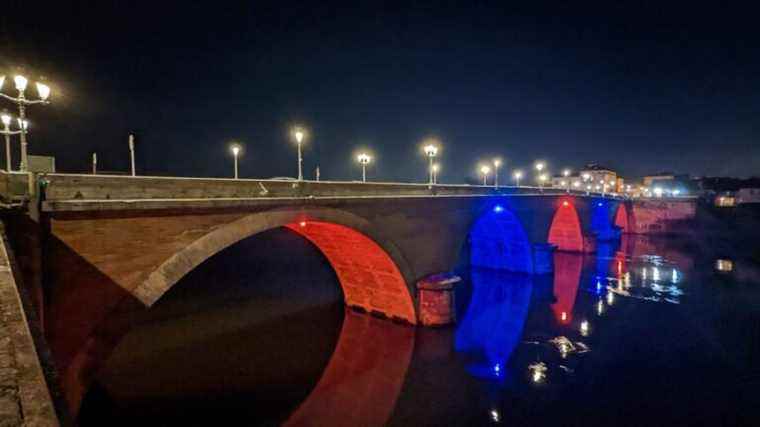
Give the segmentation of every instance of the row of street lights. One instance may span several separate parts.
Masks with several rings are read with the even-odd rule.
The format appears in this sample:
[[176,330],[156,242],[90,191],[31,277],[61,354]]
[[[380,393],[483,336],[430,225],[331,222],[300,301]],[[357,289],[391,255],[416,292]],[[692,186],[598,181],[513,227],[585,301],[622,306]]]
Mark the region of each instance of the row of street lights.
[[[440,147],[438,141],[433,139],[424,140],[422,151],[428,159],[428,165],[429,185],[438,184],[437,176],[440,169],[439,164],[435,163],[435,158],[439,155]],[[296,142],[298,154],[298,180],[303,181],[303,165],[302,146],[307,134],[306,130],[301,127],[296,127],[291,132],[292,138]],[[494,175],[494,187],[499,187],[499,170],[503,163],[500,158],[494,158],[490,164],[481,164],[479,170],[482,175],[484,187],[488,185],[488,177],[493,169]],[[356,160],[362,168],[362,182],[367,182],[366,168],[373,161],[373,157],[364,151],[356,155]],[[536,178],[541,189],[548,179],[548,175],[545,171],[546,164],[540,161],[533,164],[538,174]],[[230,148],[234,158],[234,178],[239,179],[238,166],[238,159],[242,151],[242,146],[238,143],[231,143]],[[514,171],[512,177],[518,188],[524,175],[520,169]],[[565,169],[562,176],[569,177],[570,169]],[[568,193],[571,185],[567,184]],[[573,186],[578,187],[577,181]]]
[[26,118],[26,108],[31,105],[38,104],[49,104],[50,87],[45,84],[40,82],[36,82],[36,86],[38,97],[37,99],[31,99],[27,98],[25,92],[29,82],[23,75],[16,75],[13,79],[18,95],[14,97],[1,92],[6,79],[6,75],[0,75],[0,97],[4,98],[16,104],[18,111],[18,115],[17,119],[18,127],[18,131],[11,131],[10,126],[14,119],[8,114],[4,112],[0,117],[3,125],[3,129],[0,133],[4,134],[6,146],[6,168],[9,173],[12,170],[10,152],[10,135],[20,135],[21,151],[21,159],[19,167],[20,172],[28,170],[28,145],[27,136],[29,124]]

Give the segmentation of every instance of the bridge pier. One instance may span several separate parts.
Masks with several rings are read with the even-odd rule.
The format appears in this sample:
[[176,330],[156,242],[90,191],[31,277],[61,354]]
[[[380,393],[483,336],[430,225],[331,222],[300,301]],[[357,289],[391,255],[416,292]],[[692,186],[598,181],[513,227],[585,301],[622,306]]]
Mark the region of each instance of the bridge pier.
[[539,275],[552,273],[554,269],[553,255],[557,248],[557,246],[550,243],[538,243],[533,245],[533,274]]

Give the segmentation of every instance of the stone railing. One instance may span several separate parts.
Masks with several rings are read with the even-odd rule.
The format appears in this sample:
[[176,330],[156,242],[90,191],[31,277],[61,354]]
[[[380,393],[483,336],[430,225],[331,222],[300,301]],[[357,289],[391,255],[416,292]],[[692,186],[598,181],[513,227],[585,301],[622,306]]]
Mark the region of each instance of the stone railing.
[[[390,196],[430,196],[435,195],[466,196],[504,194],[535,194],[540,192],[537,188],[527,187],[501,187],[470,185],[454,185],[450,184],[430,186],[424,183],[405,183],[314,181],[200,178],[156,177],[143,177],[73,174],[46,174],[38,177],[42,182],[45,200],[50,201],[77,200],[96,200],[219,199],[297,197],[367,197]],[[544,189],[545,194],[565,193],[562,189]]]

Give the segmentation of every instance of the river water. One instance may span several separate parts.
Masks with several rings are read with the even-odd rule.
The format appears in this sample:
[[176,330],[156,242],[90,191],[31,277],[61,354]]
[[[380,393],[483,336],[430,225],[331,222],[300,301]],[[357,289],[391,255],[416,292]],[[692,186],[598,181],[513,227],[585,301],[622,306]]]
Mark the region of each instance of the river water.
[[757,425],[760,396],[760,270],[738,250],[720,249],[693,241],[624,236],[620,243],[602,245],[594,256],[557,253],[554,274],[534,277],[483,269],[464,269],[456,297],[458,324],[438,329],[414,328],[343,309],[341,289],[328,262],[304,239],[282,228],[255,236],[226,249],[188,275],[141,318],[110,355],[83,401],[78,422],[84,426],[123,425],[488,425],[669,425]]

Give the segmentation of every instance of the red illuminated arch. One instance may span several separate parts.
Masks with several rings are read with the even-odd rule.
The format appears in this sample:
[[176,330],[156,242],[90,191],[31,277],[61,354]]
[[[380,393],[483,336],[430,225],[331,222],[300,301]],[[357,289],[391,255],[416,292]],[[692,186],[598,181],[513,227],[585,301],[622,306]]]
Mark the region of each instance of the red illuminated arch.
[[311,241],[326,257],[336,272],[344,292],[346,304],[416,325],[416,315],[413,301],[407,278],[409,269],[397,249],[390,242],[380,243],[377,238],[371,238],[364,232],[370,228],[367,222],[349,213],[330,209],[317,209],[309,212],[295,211],[271,211],[252,214],[218,228],[178,251],[148,276],[147,280],[132,292],[136,297],[149,306],[157,300],[186,274],[201,263],[221,250],[245,238],[276,227],[287,227]]
[[620,203],[618,208],[616,212],[615,221],[615,225],[621,228],[622,232],[630,232],[629,223],[628,212],[626,207],[624,203]]
[[353,307],[359,307],[369,312],[377,312],[413,323],[415,319],[413,304],[404,280],[398,268],[385,251],[376,243],[366,236],[348,227],[331,223],[315,221],[298,221],[300,222],[287,224],[286,227],[305,237],[321,250],[336,272],[343,289],[346,305]]
[[583,237],[578,214],[572,202],[568,200],[563,200],[556,212],[553,218],[549,233],[548,242],[557,246],[558,250],[563,251],[567,251],[582,252],[584,247],[583,242]]

